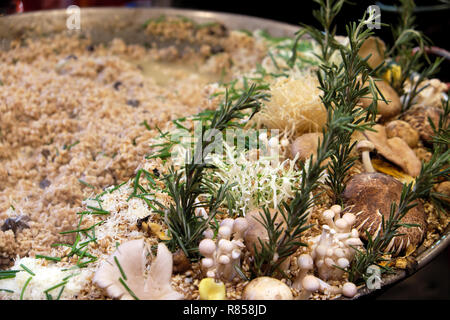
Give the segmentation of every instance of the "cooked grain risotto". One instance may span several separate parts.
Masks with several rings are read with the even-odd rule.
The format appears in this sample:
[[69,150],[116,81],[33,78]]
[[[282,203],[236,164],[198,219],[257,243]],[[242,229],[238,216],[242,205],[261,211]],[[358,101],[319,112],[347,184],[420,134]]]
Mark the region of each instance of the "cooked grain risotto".
[[[8,51],[0,51],[0,299],[324,299],[356,296],[371,265],[404,270],[415,264],[417,247],[429,248],[445,232],[450,220],[430,197],[430,187],[449,193],[448,174],[448,150],[430,142],[432,136],[445,140],[449,107],[435,99],[447,88],[438,79],[426,80],[432,93],[417,95],[405,113],[393,81],[379,85],[388,101],[380,102],[378,110],[362,104],[375,85],[369,81],[361,89],[357,79],[387,76],[368,66],[348,44],[349,38],[335,37],[343,46],[328,58],[341,67],[320,72],[320,45],[311,39],[276,38],[258,29],[254,32],[229,30],[219,23],[201,25],[180,17],[149,20],[142,32],[192,44],[187,46],[136,45],[117,38],[107,43],[94,43],[89,37],[59,34],[13,41]],[[389,217],[391,203],[401,202],[395,214],[414,227],[410,230]],[[223,149],[210,151],[231,127],[235,129]],[[197,144],[176,140],[185,132],[201,134]],[[425,112],[434,122],[437,132],[423,122]],[[407,80],[403,94],[409,94],[414,86]],[[367,34],[351,41],[367,41]],[[387,233],[381,223],[388,219]],[[346,63],[352,57],[355,68]],[[432,165],[421,168],[421,161]],[[404,209],[414,202],[414,209]]]
[[[23,47],[17,42],[9,52],[0,52],[0,112],[1,116],[0,171],[0,219],[4,220],[11,216],[29,216],[28,227],[14,234],[13,230],[0,231],[0,261],[3,266],[9,265],[16,256],[34,255],[48,251],[51,244],[65,239],[57,233],[74,227],[78,218],[75,213],[81,210],[82,200],[106,187],[124,182],[132,176],[145,156],[153,152],[149,147],[149,139],[157,133],[156,127],[163,128],[167,122],[214,107],[210,102],[206,84],[221,77],[221,64],[234,62],[238,66],[245,51],[255,59],[246,59],[245,69],[254,67],[262,50],[250,43],[241,48],[240,34],[235,39],[231,35],[227,41],[231,51],[213,55],[207,52],[185,57],[164,75],[164,66],[177,54],[174,48],[157,50],[135,45],[127,45],[118,38],[108,44],[91,47],[89,40],[60,36],[28,42]],[[187,66],[198,65],[199,72],[193,73]]]

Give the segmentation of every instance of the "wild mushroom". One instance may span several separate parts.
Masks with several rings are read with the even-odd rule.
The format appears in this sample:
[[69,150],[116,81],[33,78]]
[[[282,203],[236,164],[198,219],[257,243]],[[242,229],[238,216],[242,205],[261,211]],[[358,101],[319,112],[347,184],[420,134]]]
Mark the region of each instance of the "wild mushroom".
[[179,300],[184,298],[184,296],[171,288],[172,265],[172,255],[165,245],[161,243],[158,244],[157,256],[153,260],[146,280],[144,276],[147,252],[143,239],[127,241],[119,246],[115,252],[106,260],[101,263],[94,276],[93,283],[99,287],[105,289],[108,295],[113,298],[128,299],[133,299],[132,295],[127,289],[124,284],[128,287],[137,298],[144,300]]
[[417,131],[410,126],[407,122],[400,120],[395,120],[390,122],[386,126],[386,134],[388,138],[399,137],[407,143],[409,147],[413,148],[417,146],[419,139],[419,135]]
[[[269,237],[265,228],[261,223],[261,219],[260,212],[264,214],[262,210],[256,209],[252,210],[246,214],[245,218],[248,224],[248,229],[245,235],[244,240],[245,245],[252,255],[256,254],[255,253],[255,246],[256,250],[260,250],[261,246],[260,241],[264,243],[269,241]],[[282,224],[283,225],[281,229],[285,230],[284,226],[285,224],[281,214],[278,214],[275,220],[276,225]],[[272,217],[275,215],[276,211],[275,209],[270,208],[269,211]]]
[[[443,93],[445,93],[449,90],[447,84],[442,82],[438,79],[430,79],[422,82],[418,89],[418,93],[413,102],[414,104],[423,105],[440,108],[442,104],[441,105],[441,101],[443,97]],[[405,89],[406,93],[410,91],[411,84],[407,83]]]
[[268,277],[259,277],[254,279],[246,285],[242,294],[242,299],[245,300],[293,300],[293,296],[290,288],[286,284],[279,280],[274,278]]
[[[361,231],[361,238],[367,240],[365,230],[374,238],[382,231],[382,216],[387,221],[389,217],[391,204],[395,201],[398,204],[402,191],[403,184],[395,179],[387,175],[379,173],[361,173],[353,176],[348,183],[343,193],[343,198],[348,212],[353,213],[356,217],[355,228]],[[398,232],[405,235],[399,236],[394,238],[386,249],[388,251],[393,251],[397,254],[410,246],[417,246],[422,239],[427,226],[425,215],[422,204],[419,201],[416,206],[408,211],[400,222],[407,224],[416,224],[420,226],[411,228],[401,227]]]
[[429,117],[433,123],[437,128],[440,116],[443,111],[439,108],[421,105],[416,105],[402,114],[401,119],[410,124],[410,126],[418,132],[422,140],[427,143],[431,142],[434,132],[429,122]]
[[421,162],[413,151],[404,140],[397,137],[387,139],[386,128],[383,126],[378,124],[371,127],[376,131],[364,131],[363,134],[366,138],[368,140],[373,143],[378,153],[388,160],[402,168],[405,172],[414,177],[420,173],[421,167]]
[[370,152],[374,150],[374,144],[371,142],[367,140],[362,140],[357,143],[356,147],[357,151],[361,152],[362,154],[362,161],[366,172],[375,172],[370,159]]
[[[336,280],[341,278],[343,274],[342,270],[348,267],[353,259],[356,252],[355,248],[362,247],[363,244],[360,239],[358,231],[352,227],[356,220],[355,216],[351,213],[346,213],[341,217],[341,207],[336,205],[331,209],[323,211],[322,216],[326,223],[322,228],[322,234],[313,238],[308,242],[311,249],[311,256],[317,268],[319,277],[324,280]],[[340,269],[336,268],[337,265]]]
[[332,295],[336,295],[341,294],[347,297],[351,298],[355,296],[357,292],[357,288],[355,284],[350,282],[347,282],[340,288],[336,286],[328,284],[328,283],[312,275],[308,275],[303,278],[302,284],[302,289],[300,295],[295,300],[306,300],[310,298],[312,294],[318,291],[327,294]]
[[218,237],[215,241],[211,238],[207,237],[200,242],[199,247],[199,253],[205,257],[201,261],[201,266],[207,277],[219,279],[226,281],[230,281],[236,276],[235,265],[240,265],[241,251],[245,246],[243,242],[244,234],[248,227],[247,219],[243,218],[238,218],[234,220],[228,217],[221,222],[218,232]]
[[[378,88],[387,102],[387,103],[382,100],[377,100],[377,112],[383,120],[389,119],[397,115],[401,112],[401,107],[402,105],[399,97],[395,90],[385,81],[377,81],[376,84]],[[360,99],[360,104],[361,102],[363,108],[368,108],[373,101],[373,97],[368,97]],[[365,86],[369,85],[366,82],[364,85]]]
[[296,277],[292,286],[294,288],[298,290],[301,290],[303,286],[302,283],[303,279],[307,276],[307,273],[314,269],[314,262],[312,258],[309,254],[303,254],[298,257],[297,262],[298,266],[300,270]]
[[304,134],[300,136],[295,139],[291,146],[291,154],[293,160],[295,157],[298,153],[298,159],[303,162],[309,159],[313,155],[313,162],[316,156],[317,149],[319,141],[323,137],[322,133],[313,132],[315,133],[310,133]]
[[361,58],[365,58],[371,54],[367,62],[370,67],[374,68],[384,62],[384,57],[386,49],[386,45],[381,39],[377,37],[371,36],[365,40],[360,49],[358,54]]
[[438,193],[437,197],[450,204],[450,181],[444,181],[434,186],[436,193]]

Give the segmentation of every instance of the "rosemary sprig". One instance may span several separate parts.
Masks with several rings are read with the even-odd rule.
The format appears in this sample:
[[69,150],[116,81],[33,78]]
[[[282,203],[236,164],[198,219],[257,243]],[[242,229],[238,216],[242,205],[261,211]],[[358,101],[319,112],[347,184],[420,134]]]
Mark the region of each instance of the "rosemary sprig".
[[[250,118],[261,109],[260,101],[266,99],[267,95],[257,89],[254,84],[234,102],[228,98],[228,93],[226,92],[224,101],[215,112],[207,129],[203,128],[193,149],[191,159],[186,159],[187,161],[182,172],[177,171],[172,167],[169,173],[164,178],[168,193],[173,202],[167,206],[155,201],[160,208],[159,212],[163,215],[172,237],[168,244],[171,249],[181,248],[186,256],[192,259],[196,259],[198,255],[198,244],[204,232],[218,211],[220,204],[224,201],[228,185],[226,184],[220,188],[216,195],[210,198],[208,202],[198,202],[198,197],[206,193],[207,187],[205,183],[204,170],[210,166],[206,163],[206,157],[210,153],[212,144],[219,142],[212,139],[217,131],[221,132],[227,128],[240,125],[234,119],[241,119],[243,112],[250,112]],[[209,211],[208,218],[204,219],[196,215],[195,210],[200,207],[208,207]]]
[[[415,20],[414,14],[415,5],[414,0],[400,0],[400,11],[401,13],[399,21],[396,27],[392,28],[392,34],[395,41],[393,45],[385,55],[394,57],[395,63],[399,65],[400,69],[400,76],[389,79],[392,86],[402,98],[402,111],[408,110],[412,105],[416,96],[428,86],[420,86],[424,81],[436,74],[443,59],[436,59],[432,64],[426,54],[425,49],[431,42],[421,31],[417,30],[414,24]],[[409,79],[411,88],[409,92],[405,92],[405,84]],[[429,64],[425,69],[421,60],[425,59]],[[383,71],[390,67],[389,64],[384,66]],[[414,49],[418,46],[418,50]],[[414,76],[418,73],[417,77]]]

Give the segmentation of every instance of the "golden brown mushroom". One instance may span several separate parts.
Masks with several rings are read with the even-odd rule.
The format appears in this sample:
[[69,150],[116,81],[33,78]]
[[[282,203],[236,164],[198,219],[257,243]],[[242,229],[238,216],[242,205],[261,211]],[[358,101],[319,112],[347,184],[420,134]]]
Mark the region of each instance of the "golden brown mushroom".
[[360,49],[358,55],[362,58],[366,58],[369,54],[371,55],[367,62],[370,67],[374,68],[383,63],[386,49],[386,45],[379,37],[371,36],[365,40]]
[[305,161],[309,159],[312,155],[315,160],[318,144],[320,139],[322,139],[323,135],[322,133],[315,132],[311,133],[304,134],[300,136],[295,139],[291,146],[291,154],[293,159],[298,153],[298,159],[301,161]]
[[416,147],[419,141],[419,135],[417,131],[410,126],[407,122],[400,120],[395,120],[390,122],[386,126],[386,133],[388,138],[398,137],[405,141],[408,145],[412,148]]
[[[399,97],[395,90],[385,81],[377,81],[376,84],[381,93],[388,103],[387,103],[382,100],[377,100],[377,109],[379,114],[383,120],[389,119],[397,115],[401,112],[401,107],[402,105]],[[363,108],[368,108],[374,99],[370,98],[361,98],[360,102]],[[381,99],[380,95],[377,99]],[[366,82],[365,86],[369,85]]]
[[[343,194],[344,201],[348,211],[356,215],[355,227],[360,231],[361,238],[367,240],[365,232],[366,230],[372,237],[376,237],[378,233],[382,232],[382,228],[381,224],[383,215],[385,220],[389,219],[391,203],[395,201],[398,204],[402,192],[403,184],[395,179],[387,175],[379,173],[363,173],[353,176],[349,181]],[[421,227],[413,227],[409,228],[403,227],[399,228],[398,232],[405,235],[399,236],[394,238],[386,249],[387,252],[394,252],[398,254],[402,251],[410,246],[416,246],[421,242],[427,225],[424,210],[422,205],[419,201],[416,207],[410,209],[400,222],[419,225]]]
[[364,131],[363,135],[374,144],[375,148],[380,155],[402,168],[405,172],[414,177],[420,173],[421,167],[421,162],[413,151],[404,140],[398,137],[395,137],[388,139],[386,132],[386,128],[383,126],[378,124],[373,126],[374,131]]
[[416,105],[404,113],[401,117],[401,119],[408,123],[413,128],[419,133],[421,139],[427,142],[431,142],[434,132],[429,122],[428,118],[430,118],[435,126],[437,127],[439,122],[440,114],[442,113],[442,109],[421,105]]

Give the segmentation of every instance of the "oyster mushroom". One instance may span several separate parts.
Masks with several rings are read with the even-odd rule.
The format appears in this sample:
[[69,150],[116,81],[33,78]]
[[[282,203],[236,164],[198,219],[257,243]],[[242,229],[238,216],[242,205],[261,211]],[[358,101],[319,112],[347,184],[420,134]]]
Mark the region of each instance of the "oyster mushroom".
[[242,300],[293,300],[293,296],[291,290],[286,284],[279,280],[274,278],[268,277],[258,277],[249,282],[244,289],[242,296]]
[[[377,100],[377,112],[383,120],[389,119],[397,115],[401,112],[402,105],[399,97],[395,90],[385,81],[377,81],[376,84],[379,90],[382,94],[385,99],[386,99],[387,103],[382,100]],[[360,102],[363,108],[368,108],[374,99],[370,98],[361,98]],[[366,82],[363,86],[369,86]]]
[[428,106],[420,105],[416,105],[401,115],[401,119],[408,123],[409,125],[419,133],[421,139],[426,142],[431,142],[434,132],[429,122],[428,118],[430,118],[433,123],[437,128],[440,116],[442,113],[442,109],[437,108]]
[[389,122],[386,126],[386,134],[388,138],[398,137],[405,141],[408,145],[408,146],[412,148],[416,147],[419,141],[419,135],[417,131],[413,128],[412,128],[410,124],[404,121],[400,120],[396,120]]
[[134,298],[119,279],[123,279],[131,291],[135,294],[137,298],[144,300],[179,300],[184,298],[184,296],[171,288],[172,264],[172,255],[165,245],[161,243],[158,244],[158,248],[157,255],[152,262],[147,279],[144,278],[147,251],[145,247],[143,239],[127,241],[119,246],[115,252],[106,260],[101,263],[94,276],[93,283],[99,287],[105,289],[107,294],[112,298],[125,299],[130,299]]
[[421,162],[413,151],[404,140],[398,137],[395,137],[388,139],[385,127],[377,124],[372,127],[375,131],[364,131],[363,135],[374,144],[375,148],[380,155],[402,168],[405,172],[414,177],[420,173],[421,167]]
[[[348,183],[343,193],[343,199],[348,211],[355,214],[356,218],[355,226],[357,230],[361,230],[361,238],[367,240],[365,230],[374,238],[382,231],[382,216],[385,220],[389,219],[391,203],[395,201],[398,203],[401,195],[403,184],[395,179],[387,175],[379,173],[361,173],[353,176]],[[404,227],[399,228],[398,232],[405,235],[394,237],[385,251],[398,253],[410,246],[416,246],[421,242],[427,225],[424,210],[422,205],[419,201],[416,206],[408,211],[401,221],[403,223],[420,225],[417,227],[408,228]]]
[[370,56],[367,62],[370,67],[374,68],[384,62],[384,57],[386,49],[386,45],[379,37],[371,36],[365,40],[360,49],[358,55],[362,58],[366,58],[370,53]]

